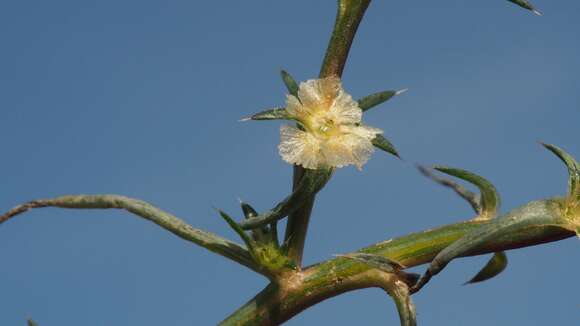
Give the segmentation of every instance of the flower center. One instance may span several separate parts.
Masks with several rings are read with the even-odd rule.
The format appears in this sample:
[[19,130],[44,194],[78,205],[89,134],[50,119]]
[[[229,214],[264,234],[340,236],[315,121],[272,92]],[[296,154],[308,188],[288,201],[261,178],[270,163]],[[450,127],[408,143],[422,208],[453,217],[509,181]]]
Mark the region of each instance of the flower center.
[[306,123],[305,127],[314,135],[319,138],[327,139],[331,137],[335,136],[338,131],[338,126],[334,120],[325,114],[321,115],[315,115],[310,117]]

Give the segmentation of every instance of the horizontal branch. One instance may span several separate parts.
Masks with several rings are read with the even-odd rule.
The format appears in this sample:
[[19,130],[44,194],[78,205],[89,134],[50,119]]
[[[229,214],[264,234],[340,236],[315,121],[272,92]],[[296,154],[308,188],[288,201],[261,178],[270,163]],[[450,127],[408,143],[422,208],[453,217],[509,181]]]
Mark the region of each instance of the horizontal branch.
[[[307,267],[303,270],[288,275],[285,280],[281,280],[276,284],[271,284],[255,297],[221,323],[221,325],[279,325],[312,305],[345,292],[370,287],[381,287],[384,282],[384,275],[366,265],[350,259],[340,257]],[[466,235],[485,228],[503,218],[519,218],[539,206],[553,207],[562,199],[547,199],[549,200],[531,202],[497,219],[491,220],[472,220],[440,227],[381,242],[362,249],[360,252],[382,255],[403,265],[408,268],[431,262],[439,252]],[[553,223],[537,225],[527,225],[508,234],[480,244],[462,256],[472,256],[536,245],[560,240],[574,236],[575,232],[566,227],[567,219],[560,215],[560,210],[550,211],[548,219],[552,219]]]
[[261,274],[260,268],[255,264],[246,248],[236,243],[223,238],[209,232],[194,228],[180,219],[146,202],[139,200],[117,195],[72,195],[70,196],[64,196],[51,199],[44,199],[36,200],[17,206],[0,217],[0,224],[31,209],[46,207],[54,207],[76,209],[123,209],[158,225],[185,240],[192,242],[213,252],[230,259],[255,271]]

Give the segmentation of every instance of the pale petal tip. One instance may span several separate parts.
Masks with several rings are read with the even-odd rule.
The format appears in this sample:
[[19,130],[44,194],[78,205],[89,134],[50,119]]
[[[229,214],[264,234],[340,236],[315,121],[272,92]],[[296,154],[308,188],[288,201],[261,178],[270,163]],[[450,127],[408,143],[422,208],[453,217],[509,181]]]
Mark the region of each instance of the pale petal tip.
[[395,92],[395,95],[399,95],[404,93],[408,91],[409,90],[408,88],[404,88],[404,89],[399,90]]
[[538,16],[542,16],[543,14],[539,11],[535,9],[532,9],[532,12]]
[[245,117],[239,120],[237,121],[239,122],[243,122],[252,120],[252,117]]

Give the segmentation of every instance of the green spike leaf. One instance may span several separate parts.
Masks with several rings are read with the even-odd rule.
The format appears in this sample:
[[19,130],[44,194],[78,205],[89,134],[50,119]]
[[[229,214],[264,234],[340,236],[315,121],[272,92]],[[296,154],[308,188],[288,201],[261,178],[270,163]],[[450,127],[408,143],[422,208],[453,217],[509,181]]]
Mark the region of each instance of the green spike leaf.
[[402,93],[406,91],[406,89],[397,91],[390,90],[376,93],[366,96],[362,98],[357,101],[360,107],[363,112],[368,110],[374,107],[387,101],[393,97]]
[[263,111],[259,112],[249,117],[241,119],[240,121],[257,120],[255,121],[262,120],[293,120],[293,119],[288,113],[285,108],[272,108],[274,109],[270,109]]
[[334,170],[330,168],[328,169],[319,169],[315,170],[311,169],[305,169],[305,172],[298,185],[291,195],[287,197],[279,203],[273,208],[266,212],[260,214],[253,218],[242,221],[240,225],[244,230],[254,229],[281,219],[296,211],[298,209],[303,206],[305,200],[306,200],[320,191],[326,184],[329,180]]
[[[268,242],[270,237],[268,235],[269,231],[266,226],[262,226],[264,227],[254,229],[251,231],[252,239],[258,242]],[[245,218],[250,219],[258,216],[257,211],[251,206],[247,203],[240,201],[240,205]]]
[[564,162],[568,169],[569,174],[568,187],[568,195],[570,199],[576,202],[580,201],[580,164],[572,156],[567,153],[562,149],[554,145],[542,143],[542,145],[559,157],[561,161]]
[[379,134],[372,140],[372,144],[376,147],[399,158],[401,158],[400,157],[397,151],[392,143],[383,136]]
[[33,320],[30,318],[28,319],[27,320],[27,325],[30,326],[38,326],[38,323],[37,323]]
[[472,279],[464,284],[471,284],[485,281],[494,277],[498,275],[503,271],[504,271],[507,266],[508,262],[505,252],[496,252],[492,257],[487,263]]
[[[251,230],[252,237],[254,240],[263,244],[272,243],[277,247],[279,246],[278,237],[277,225],[277,221],[273,221],[275,222],[270,223],[269,228],[265,226]],[[259,215],[255,209],[247,203],[240,201],[240,204],[243,212],[246,219],[251,219],[256,217]]]
[[251,252],[253,250],[254,244],[252,240],[245,232],[236,221],[223,211],[219,209],[216,209],[221,217],[225,220],[230,227],[236,232],[248,247],[249,248]]
[[[465,180],[477,186],[481,194],[480,200],[477,201],[476,207],[473,200],[468,200],[472,206],[477,209],[479,215],[478,215],[477,219],[490,219],[496,217],[500,202],[500,198],[498,193],[494,186],[488,181],[482,177],[464,170],[450,168],[447,167],[438,166],[434,168],[439,171]],[[504,252],[499,252],[494,254],[494,255],[477,275],[467,283],[474,283],[484,281],[497,275],[503,271],[507,265],[507,258]]]
[[531,3],[530,1],[524,0],[507,0],[521,7],[529,10],[536,14],[541,16],[542,14],[537,10],[535,8]]
[[478,216],[482,210],[480,204],[479,194],[477,194],[467,189],[453,181],[449,179],[441,177],[432,172],[431,169],[418,165],[417,167],[420,172],[425,176],[439,184],[443,186],[451,189],[457,193],[460,197],[467,201],[474,210]]
[[298,97],[298,91],[299,87],[297,83],[294,79],[289,73],[284,70],[281,70],[280,73],[283,81],[290,94],[294,96]]
[[242,201],[240,201],[240,205],[244,214],[245,218],[251,218],[257,216],[258,214],[254,208],[250,205],[249,204]]
[[480,191],[481,195],[480,205],[481,209],[480,215],[477,217],[480,219],[490,219],[496,217],[500,204],[500,197],[495,187],[486,179],[480,176],[465,170],[442,166],[434,166],[433,168],[438,171],[451,175],[469,182],[477,186]]

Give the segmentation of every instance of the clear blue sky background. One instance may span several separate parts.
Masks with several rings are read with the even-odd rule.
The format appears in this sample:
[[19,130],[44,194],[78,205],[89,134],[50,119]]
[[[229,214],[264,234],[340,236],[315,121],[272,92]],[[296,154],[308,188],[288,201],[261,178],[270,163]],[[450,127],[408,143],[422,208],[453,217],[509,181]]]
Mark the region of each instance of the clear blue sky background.
[[[292,169],[277,156],[279,122],[237,123],[238,118],[283,103],[285,90],[277,72],[284,67],[300,80],[316,77],[335,15],[335,1],[56,1],[5,1],[0,4],[0,149],[0,206],[3,211],[26,200],[75,193],[117,193],[147,200],[200,228],[236,238],[211,208],[215,205],[239,216],[238,196],[264,210],[288,193]],[[381,127],[401,152],[404,162],[378,152],[360,173],[353,167],[340,170],[318,198],[304,260],[309,264],[389,238],[473,217],[468,206],[452,193],[417,174],[413,164],[441,163],[472,170],[493,181],[503,196],[503,212],[533,200],[565,193],[566,171],[562,164],[536,141],[554,142],[580,159],[580,2],[571,0],[535,1],[545,15],[540,18],[503,0],[483,1],[447,0],[433,1],[375,0],[359,30],[344,77],[344,86],[356,97],[384,89],[410,88],[409,92],[370,112],[365,118],[369,125]],[[235,264],[181,240],[150,223],[123,212],[42,209],[0,226],[0,325],[22,325],[29,315],[42,325],[213,325],[222,319],[267,284],[264,279]],[[479,285],[460,286],[485,263],[485,256],[455,261],[415,297],[421,325],[572,325],[580,321],[579,240],[572,239],[509,253],[510,265],[500,277]],[[397,325],[396,308],[382,291],[369,289],[330,299],[292,319],[287,325]]]

